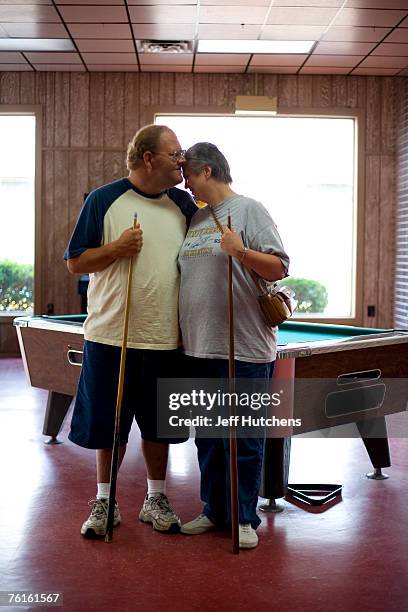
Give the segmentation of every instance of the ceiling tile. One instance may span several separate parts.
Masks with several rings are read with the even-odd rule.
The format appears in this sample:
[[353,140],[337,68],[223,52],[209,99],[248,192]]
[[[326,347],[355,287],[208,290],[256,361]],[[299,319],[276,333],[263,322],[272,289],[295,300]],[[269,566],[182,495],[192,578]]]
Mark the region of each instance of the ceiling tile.
[[37,5],[27,5],[21,6],[8,4],[10,5],[0,5],[0,22],[16,22],[21,23],[28,22],[59,23],[61,22],[57,12],[53,6]]
[[242,6],[247,6],[251,5],[252,6],[269,7],[270,3],[270,0],[201,0],[201,6],[237,6],[235,7]]
[[129,6],[129,10],[131,21],[134,23],[158,23],[162,24],[185,23],[195,23],[196,21],[197,10],[195,6],[177,6],[161,5],[159,6]]
[[62,23],[2,23],[2,26],[10,37],[17,38],[67,38],[69,37]]
[[131,64],[137,64],[137,59],[135,53],[82,53],[82,58],[86,64],[124,64],[122,65]]
[[132,36],[130,28],[128,24],[88,24],[90,23],[82,24],[70,24],[68,26],[69,31],[74,38],[105,39],[132,39]]
[[76,53],[65,52],[61,53],[41,52],[26,52],[25,54],[28,60],[33,64],[40,64],[44,63],[49,64],[81,64],[81,60],[78,54]]
[[218,66],[226,65],[231,66],[237,65],[238,66],[246,66],[251,56],[250,54],[221,54],[201,53],[197,53],[195,60],[195,65]]
[[175,1],[169,0],[128,0],[128,5],[168,5],[166,6],[173,5],[197,5],[197,0],[173,0]]
[[22,63],[27,63],[22,54],[18,52],[14,52],[4,51],[5,52],[0,52],[0,63],[4,64],[15,63],[15,64]]
[[345,8],[340,13],[332,25],[339,26],[341,25],[346,26],[371,26],[390,27],[394,26],[405,16],[406,12],[397,10],[384,10],[362,9]]
[[344,2],[344,0],[275,0],[272,6],[281,7],[287,6],[292,7],[326,7],[339,8]]
[[133,23],[132,25],[135,38],[138,39],[175,40],[189,40],[194,39],[195,29],[195,24],[143,24]]
[[391,31],[391,28],[371,27],[360,27],[338,26],[339,27],[332,26],[324,35],[322,38],[323,41],[340,41],[363,42],[378,42]]
[[233,40],[242,39],[253,40],[258,38],[262,29],[260,25],[222,24],[199,24],[198,29],[198,35],[199,39],[229,39]]
[[290,25],[328,25],[337,12],[337,8],[314,8],[316,7],[300,8],[291,7],[287,8],[279,8],[273,6],[269,14],[267,24]]
[[149,65],[154,64],[169,65],[178,66],[183,65],[187,65],[192,66],[194,54],[180,54],[146,53],[140,53],[139,56],[140,65]]
[[126,11],[124,6],[64,6],[60,5],[59,9],[64,19],[68,23],[127,23],[128,21]]
[[325,26],[297,26],[285,25],[281,26],[275,25],[265,25],[262,30],[261,39],[278,40],[318,40],[322,35],[325,29]]
[[393,31],[387,36],[386,41],[388,43],[408,43],[408,28],[398,28]]
[[20,5],[18,6],[25,5],[52,5],[52,1],[50,0],[0,0],[0,5]]
[[139,68],[137,64],[133,65],[123,64],[112,65],[106,64],[91,64],[86,66],[90,72],[139,72]]
[[360,65],[360,67],[389,68],[399,68],[399,69],[408,67],[408,57],[393,57],[375,56],[371,55],[363,61]]
[[344,42],[322,42],[318,44],[312,54],[317,54],[354,55],[365,55],[369,53],[374,47],[375,43]]
[[85,67],[81,64],[33,64],[34,68],[38,71],[42,71],[63,72],[63,71],[70,72],[85,72]]
[[349,67],[332,67],[328,68],[328,67],[309,66],[304,66],[299,72],[299,74],[347,74],[351,71]]
[[11,71],[13,72],[18,71],[34,71],[28,63],[22,64],[4,64],[0,63],[0,72]]
[[98,6],[105,5],[119,5],[123,6],[123,0],[55,0],[56,5],[100,5]]
[[214,23],[218,24],[225,23],[239,24],[243,23],[248,24],[263,24],[268,11],[266,7],[252,6],[201,6],[199,14],[199,23]]
[[76,43],[78,47],[81,52],[115,52],[130,53],[134,52],[134,46],[132,40],[111,40],[85,39],[76,39]]
[[276,74],[280,73],[293,74],[297,74],[298,67],[288,66],[249,66],[248,71],[250,73],[271,73]]
[[151,64],[153,65],[145,65],[141,66],[141,72],[184,72],[191,73],[191,66],[182,66],[182,65],[175,67],[171,65],[157,65]]
[[226,66],[204,65],[199,65],[195,64],[194,68],[194,72],[197,73],[244,73],[246,67],[234,66]]
[[407,0],[348,0],[347,5],[348,8],[360,8],[383,9],[408,9]]
[[382,43],[373,51],[373,55],[392,56],[408,56],[408,44],[404,44]]
[[306,66],[310,66],[333,67],[337,66],[340,67],[352,67],[358,64],[364,57],[364,55],[321,55],[312,55],[307,61]]
[[352,75],[380,76],[392,76],[397,74],[400,70],[399,68],[395,69],[387,68],[368,68],[359,67],[352,71]]
[[254,55],[251,61],[250,66],[295,66],[299,67],[306,59],[309,56],[302,54],[290,54],[286,55],[282,54],[271,54],[267,55]]

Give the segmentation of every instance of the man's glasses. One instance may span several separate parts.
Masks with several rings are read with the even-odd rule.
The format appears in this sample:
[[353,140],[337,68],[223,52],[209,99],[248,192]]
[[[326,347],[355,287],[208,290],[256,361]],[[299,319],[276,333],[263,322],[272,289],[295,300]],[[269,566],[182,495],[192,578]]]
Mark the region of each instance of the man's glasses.
[[185,158],[186,150],[182,149],[170,153],[154,152],[153,151],[154,154],[159,155],[164,155],[169,157],[174,161],[178,161]]

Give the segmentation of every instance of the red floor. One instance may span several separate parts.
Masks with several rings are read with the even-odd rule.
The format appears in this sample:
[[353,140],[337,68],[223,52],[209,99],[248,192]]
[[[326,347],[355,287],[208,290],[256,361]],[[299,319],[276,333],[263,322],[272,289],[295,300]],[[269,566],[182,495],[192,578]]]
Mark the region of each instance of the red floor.
[[[60,436],[65,444],[46,447],[41,431],[47,393],[27,386],[20,359],[2,359],[0,363],[0,451],[2,470],[0,508],[0,590],[63,591],[65,610],[74,612],[116,610],[171,611],[211,610],[226,611],[291,610],[312,611],[408,611],[408,445],[406,439],[391,439],[393,467],[388,469],[390,479],[382,482],[365,479],[370,464],[361,441],[357,439],[293,440],[290,481],[341,482],[344,486],[343,501],[321,514],[313,514],[286,502],[284,512],[277,515],[262,515],[259,548],[232,555],[226,534],[213,533],[193,537],[155,533],[149,526],[138,522],[137,517],[145,491],[144,469],[135,428],[118,483],[118,496],[123,522],[114,532],[112,544],[84,539],[79,535],[79,527],[88,514],[87,500],[95,494],[93,452],[76,447],[67,440],[67,425]],[[167,493],[183,520],[189,520],[200,511],[198,476],[194,445],[191,441],[172,448]]]

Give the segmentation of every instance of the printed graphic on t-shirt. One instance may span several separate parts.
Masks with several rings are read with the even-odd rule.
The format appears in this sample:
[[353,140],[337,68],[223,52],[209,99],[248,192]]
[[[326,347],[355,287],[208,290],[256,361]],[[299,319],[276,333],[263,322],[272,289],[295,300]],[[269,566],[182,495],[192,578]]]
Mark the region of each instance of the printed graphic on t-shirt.
[[184,243],[180,256],[182,259],[194,257],[206,257],[215,255],[213,246],[219,244],[221,240],[219,229],[215,226],[209,226],[196,230],[190,229],[187,234]]

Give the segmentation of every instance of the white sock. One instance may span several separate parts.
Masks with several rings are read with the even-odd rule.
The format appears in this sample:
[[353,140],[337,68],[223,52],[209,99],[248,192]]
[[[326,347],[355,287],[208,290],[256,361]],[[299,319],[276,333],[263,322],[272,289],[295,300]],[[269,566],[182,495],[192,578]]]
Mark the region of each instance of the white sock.
[[110,490],[110,484],[109,482],[107,483],[97,483],[97,499],[107,499],[109,498]]
[[159,493],[161,493],[165,494],[165,480],[155,480],[147,479],[148,491],[148,497],[151,497]]

